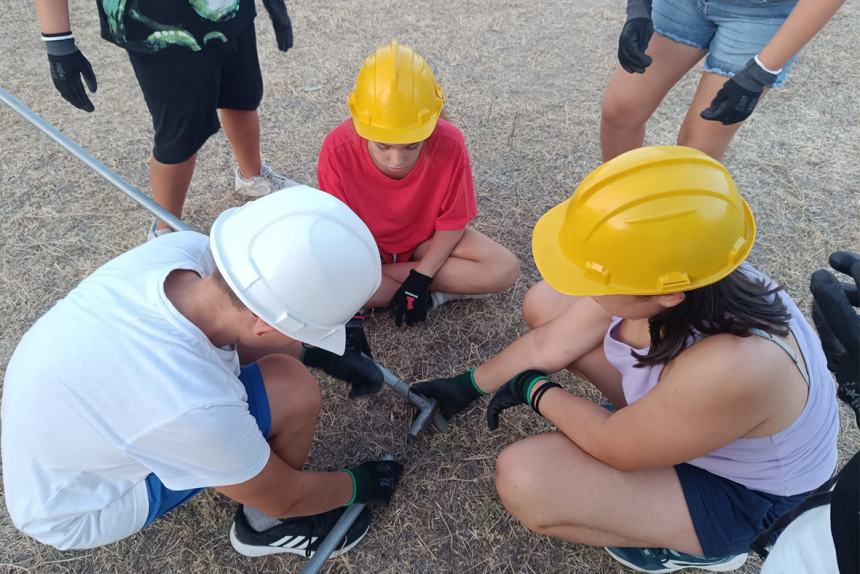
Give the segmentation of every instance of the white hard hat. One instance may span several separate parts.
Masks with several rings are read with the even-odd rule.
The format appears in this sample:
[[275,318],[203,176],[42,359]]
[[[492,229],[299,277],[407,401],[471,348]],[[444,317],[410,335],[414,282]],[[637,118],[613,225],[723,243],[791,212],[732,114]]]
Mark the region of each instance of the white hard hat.
[[365,303],[381,284],[381,264],[378,250],[369,229],[347,205],[325,192],[301,185],[278,191],[237,208],[229,209],[220,214],[211,228],[210,245],[217,266],[227,283],[250,311],[279,331],[295,339],[342,355],[345,347],[345,324]]

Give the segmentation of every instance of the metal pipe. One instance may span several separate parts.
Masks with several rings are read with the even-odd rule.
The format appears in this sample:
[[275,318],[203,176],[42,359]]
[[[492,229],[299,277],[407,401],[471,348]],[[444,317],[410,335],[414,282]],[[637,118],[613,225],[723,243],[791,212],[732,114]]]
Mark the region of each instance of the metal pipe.
[[0,88],[0,100],[6,104],[14,111],[30,122],[95,171],[100,175],[158,218],[177,231],[193,230],[190,226],[158,204],[151,198],[124,180],[96,158],[49,123],[8,92]]
[[424,431],[428,423],[432,423],[433,427],[439,432],[446,433],[449,429],[448,421],[438,412],[438,404],[436,400],[411,391],[411,386],[378,363],[376,364],[382,373],[384,382],[409,401],[418,411],[409,429],[408,440],[413,441]]
[[[357,503],[348,507],[338,520],[324,540],[322,541],[312,557],[301,571],[300,574],[318,574],[322,569],[325,563],[352,526],[366,506],[365,504]],[[394,461],[393,454],[387,453],[383,456],[383,460],[390,461]]]

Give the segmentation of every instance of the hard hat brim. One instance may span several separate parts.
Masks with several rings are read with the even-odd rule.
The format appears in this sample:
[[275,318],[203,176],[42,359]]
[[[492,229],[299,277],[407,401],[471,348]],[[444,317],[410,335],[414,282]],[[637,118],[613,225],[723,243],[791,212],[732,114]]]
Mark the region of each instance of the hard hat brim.
[[[596,281],[586,276],[585,271],[570,261],[563,252],[560,242],[570,204],[571,198],[552,208],[541,217],[534,227],[532,241],[532,252],[537,269],[544,280],[555,290],[563,294],[575,296],[626,295],[655,295],[672,292],[658,289],[650,290],[626,289]],[[746,221],[750,222],[750,236],[743,249],[737,254],[733,265],[728,266],[719,272],[690,287],[694,289],[717,282],[727,276],[740,266],[750,253],[755,240],[755,229],[753,216],[749,206],[744,200],[742,204]]]
[[543,279],[555,290],[563,294],[579,296],[591,296],[602,295],[611,293],[607,286],[587,278],[582,271],[566,258],[560,246],[560,237],[565,221],[571,199],[567,199],[543,214],[534,227],[532,239],[532,253],[537,268]]
[[[330,333],[318,337],[310,334],[302,333],[300,337],[301,342],[318,347],[341,356],[345,353],[346,333],[345,326],[341,326]],[[298,336],[284,333],[294,338]]]

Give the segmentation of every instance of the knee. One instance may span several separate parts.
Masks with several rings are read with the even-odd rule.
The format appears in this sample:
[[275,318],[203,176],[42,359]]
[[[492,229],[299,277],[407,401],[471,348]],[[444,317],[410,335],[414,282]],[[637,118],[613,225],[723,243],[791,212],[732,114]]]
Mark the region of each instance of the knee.
[[631,94],[610,90],[604,96],[601,106],[601,123],[613,127],[626,127],[637,126],[644,123],[647,118],[643,119],[640,118],[641,113],[638,104],[638,100]]
[[265,357],[258,362],[264,382],[273,422],[285,420],[293,420],[304,417],[316,419],[319,414],[321,406],[321,389],[308,369],[296,359],[287,355],[276,354]]
[[548,322],[554,316],[545,299],[542,295],[545,290],[543,281],[536,284],[529,289],[526,294],[523,302],[522,313],[523,318],[530,329],[534,329]]
[[492,262],[493,280],[496,291],[502,291],[514,285],[520,273],[520,263],[516,256],[509,250],[501,246],[499,246]]
[[521,443],[514,443],[503,450],[497,458],[495,479],[496,489],[503,504],[510,513],[532,531],[540,532],[543,527],[543,522],[540,516],[540,503],[534,494],[541,492],[544,486],[541,476],[541,469],[535,467],[529,459],[526,446]]

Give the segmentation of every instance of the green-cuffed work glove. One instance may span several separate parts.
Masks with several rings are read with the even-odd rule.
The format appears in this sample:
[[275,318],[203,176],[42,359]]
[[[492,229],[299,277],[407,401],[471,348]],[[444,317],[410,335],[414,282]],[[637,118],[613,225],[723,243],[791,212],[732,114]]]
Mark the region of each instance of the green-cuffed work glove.
[[[519,374],[513,378],[496,392],[491,399],[487,409],[487,423],[490,430],[497,430],[499,422],[499,414],[504,410],[518,405],[525,404],[529,406],[539,414],[538,405],[543,393],[554,387],[560,387],[560,385],[552,381],[542,372],[535,370],[530,370]],[[534,399],[532,399],[532,394],[535,389]]]
[[343,470],[353,479],[353,495],[346,505],[348,506],[354,503],[362,503],[372,506],[384,505],[389,503],[394,493],[403,470],[403,465],[395,461],[380,460],[362,463],[359,466]]
[[436,400],[444,417],[448,420],[463,410],[476,399],[486,394],[475,383],[472,369],[453,377],[435,379],[415,384],[411,388],[414,392]]

